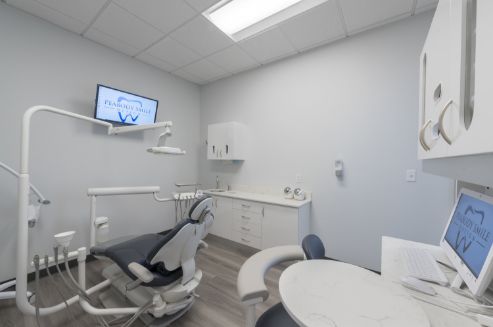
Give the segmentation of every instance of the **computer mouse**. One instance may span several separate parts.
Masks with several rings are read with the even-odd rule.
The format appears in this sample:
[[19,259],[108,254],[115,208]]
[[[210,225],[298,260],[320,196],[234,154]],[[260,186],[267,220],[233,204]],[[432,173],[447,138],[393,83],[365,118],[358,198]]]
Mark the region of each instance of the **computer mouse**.
[[433,296],[437,294],[437,293],[434,288],[427,283],[414,277],[408,276],[405,276],[401,277],[401,283],[404,287],[429,295]]

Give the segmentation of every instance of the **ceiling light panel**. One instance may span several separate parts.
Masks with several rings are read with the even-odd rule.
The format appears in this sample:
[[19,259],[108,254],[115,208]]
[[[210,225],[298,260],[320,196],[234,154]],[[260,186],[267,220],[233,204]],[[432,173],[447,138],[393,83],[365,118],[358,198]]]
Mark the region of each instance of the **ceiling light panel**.
[[230,0],[223,0],[207,10],[202,14],[222,31],[235,41],[239,41],[259,33],[292,17],[308,10],[328,0]]

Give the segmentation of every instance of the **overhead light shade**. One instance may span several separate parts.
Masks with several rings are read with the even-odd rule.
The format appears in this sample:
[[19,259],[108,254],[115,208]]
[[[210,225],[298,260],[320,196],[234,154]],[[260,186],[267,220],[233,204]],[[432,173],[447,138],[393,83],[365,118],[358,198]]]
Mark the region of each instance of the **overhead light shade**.
[[223,0],[206,11],[202,14],[226,34],[236,41],[249,37],[281,22],[327,1],[328,0]]

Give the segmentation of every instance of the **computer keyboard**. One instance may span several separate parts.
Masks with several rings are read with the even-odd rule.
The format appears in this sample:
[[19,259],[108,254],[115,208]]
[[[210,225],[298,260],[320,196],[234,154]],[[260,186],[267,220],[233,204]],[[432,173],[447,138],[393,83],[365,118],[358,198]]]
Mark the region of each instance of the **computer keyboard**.
[[401,255],[406,265],[408,275],[425,281],[434,282],[445,286],[449,284],[448,279],[440,268],[436,260],[430,252],[424,249],[416,248],[401,248]]

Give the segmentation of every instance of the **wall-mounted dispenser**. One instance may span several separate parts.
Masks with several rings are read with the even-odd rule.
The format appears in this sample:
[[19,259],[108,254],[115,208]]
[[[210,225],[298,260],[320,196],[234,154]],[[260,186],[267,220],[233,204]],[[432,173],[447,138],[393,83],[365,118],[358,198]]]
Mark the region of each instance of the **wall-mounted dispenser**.
[[343,169],[344,171],[343,163],[342,159],[336,159],[334,163],[334,171],[336,176],[340,178],[343,176]]

